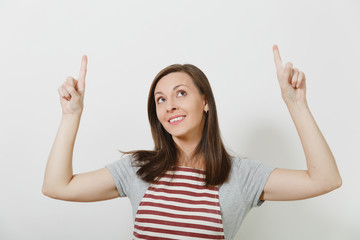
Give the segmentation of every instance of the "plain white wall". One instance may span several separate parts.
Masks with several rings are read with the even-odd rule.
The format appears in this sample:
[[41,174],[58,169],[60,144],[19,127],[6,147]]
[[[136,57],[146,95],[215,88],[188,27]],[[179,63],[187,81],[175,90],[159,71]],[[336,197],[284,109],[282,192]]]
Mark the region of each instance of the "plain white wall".
[[299,136],[281,96],[272,55],[272,44],[278,44],[283,62],[290,61],[307,75],[307,98],[310,109],[337,161],[343,180],[343,186],[335,191],[313,199],[288,202],[268,202],[249,213],[237,235],[238,239],[350,239],[360,239],[359,175],[360,119],[359,105],[360,101],[360,2],[355,0],[329,1],[274,1],[165,1],[44,1],[12,1],[1,0],[0,5],[0,78],[1,84],[0,107],[0,190],[0,239],[88,239],[130,239],[132,232],[131,204],[127,198],[91,203],[78,203],[53,200],[42,195],[41,188],[45,167],[61,118],[61,110],[57,89],[68,75],[77,77],[82,54],[87,54],[89,59],[86,83],[85,106],[76,141],[73,158],[74,173],[95,170],[119,159],[121,154],[116,150],[151,149],[153,145],[146,110],[148,89],[155,75],[163,68],[174,63],[192,63],[204,71],[213,87],[223,139],[229,149],[242,156],[263,161],[278,167],[297,169],[305,169],[306,163]]

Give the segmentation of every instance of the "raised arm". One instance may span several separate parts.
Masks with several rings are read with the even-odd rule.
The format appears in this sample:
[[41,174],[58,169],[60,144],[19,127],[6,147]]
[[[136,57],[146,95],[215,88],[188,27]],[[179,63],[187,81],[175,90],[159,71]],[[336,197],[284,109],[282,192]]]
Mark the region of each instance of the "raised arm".
[[118,192],[108,169],[104,168],[91,172],[73,175],[72,163],[73,149],[83,109],[83,104],[85,89],[85,80],[87,68],[87,57],[83,55],[78,81],[69,76],[66,80],[58,89],[60,97],[60,101],[63,113],[61,122],[53,145],[47,162],[42,190],[44,195],[57,199],[71,201],[99,201],[114,198],[119,196]]
[[300,138],[305,154],[307,166],[307,170],[294,170],[277,168],[271,174],[265,186],[261,199],[264,200],[297,200],[309,198],[321,195],[331,191],[341,186],[342,182],[334,157],[326,141],[316,123],[311,113],[306,100],[306,79],[304,73],[293,67],[292,63],[289,62],[283,67],[278,48],[275,44],[273,50],[275,65],[283,99],[287,106]]

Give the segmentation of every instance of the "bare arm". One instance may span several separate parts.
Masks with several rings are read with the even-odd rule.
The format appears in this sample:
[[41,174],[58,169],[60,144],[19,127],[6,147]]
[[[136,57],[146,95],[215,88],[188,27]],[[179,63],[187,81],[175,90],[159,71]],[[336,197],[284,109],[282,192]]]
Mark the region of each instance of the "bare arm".
[[335,159],[326,141],[316,123],[309,109],[306,99],[306,81],[305,74],[292,66],[292,63],[288,62],[283,68],[278,48],[275,45],[273,49],[277,75],[281,89],[282,96],[287,106],[300,138],[305,154],[307,166],[307,170],[275,169],[271,174],[265,186],[261,199],[264,200],[297,200],[309,198],[321,195],[336,189],[342,185],[342,180],[336,164]]
[[114,183],[111,175],[108,169],[104,168],[91,172],[73,175],[72,159],[74,144],[80,120],[81,115],[73,115],[71,116],[63,116],[61,123],[59,128],[47,163],[43,185],[42,191],[46,195],[53,198],[70,201],[99,201],[119,197],[119,194]]
[[74,145],[82,114],[85,85],[85,80],[87,59],[84,55],[78,81],[70,77],[67,80],[59,89],[60,99],[63,111],[63,116],[47,162],[42,190],[43,194],[53,198],[71,201],[96,201],[114,198],[119,196],[119,195],[110,173],[106,168],[104,168],[91,172],[73,175],[72,160]]
[[270,176],[265,186],[263,196],[263,200],[297,200],[309,198],[321,195],[331,191],[341,186],[342,182],[334,157],[326,141],[316,123],[307,105],[287,105],[300,138],[305,154],[307,166],[307,170],[275,169]]

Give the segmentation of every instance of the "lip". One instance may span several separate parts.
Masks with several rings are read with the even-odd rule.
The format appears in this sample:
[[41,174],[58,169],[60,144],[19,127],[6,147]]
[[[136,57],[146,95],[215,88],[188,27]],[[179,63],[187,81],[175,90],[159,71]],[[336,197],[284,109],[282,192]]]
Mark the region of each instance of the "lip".
[[169,123],[170,121],[171,120],[175,118],[182,117],[186,117],[186,115],[177,115],[170,117],[168,120]]
[[[171,125],[175,125],[178,124],[183,121],[186,117],[186,115],[175,115],[177,116],[173,116],[168,119],[168,121]],[[184,117],[184,118],[178,121],[170,123],[172,122],[169,121],[175,118],[178,118],[179,117]]]

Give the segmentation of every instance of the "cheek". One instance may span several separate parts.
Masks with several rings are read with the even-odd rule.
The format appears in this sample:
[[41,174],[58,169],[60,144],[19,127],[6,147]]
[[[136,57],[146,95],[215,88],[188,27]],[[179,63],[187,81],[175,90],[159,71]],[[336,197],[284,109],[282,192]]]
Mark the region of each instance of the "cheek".
[[158,107],[156,110],[156,114],[159,121],[161,121],[161,115],[160,117]]
[[195,104],[197,105],[192,105],[191,108],[188,109],[192,111],[191,112],[194,117],[195,118],[200,121],[203,116],[203,110],[201,105],[199,104]]
[[157,117],[161,124],[163,121],[163,115],[161,110],[162,109],[157,107],[156,109],[156,113]]

